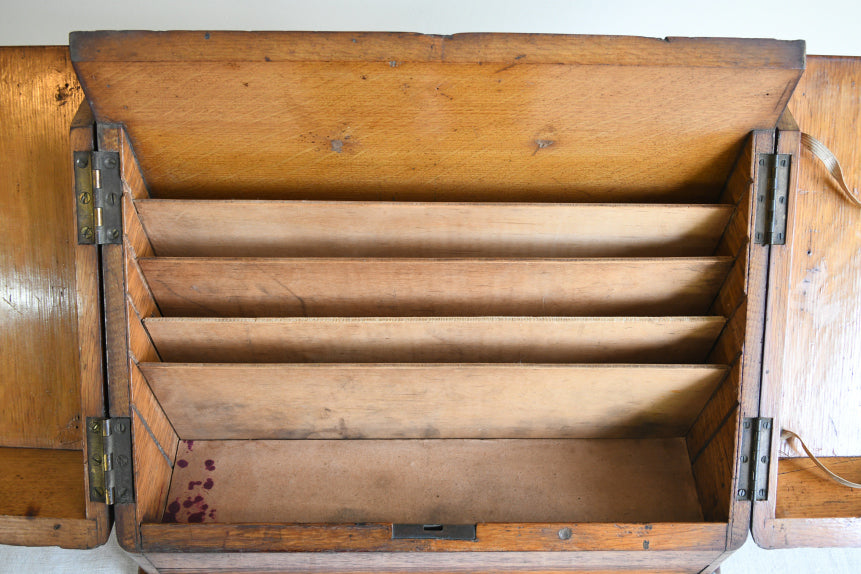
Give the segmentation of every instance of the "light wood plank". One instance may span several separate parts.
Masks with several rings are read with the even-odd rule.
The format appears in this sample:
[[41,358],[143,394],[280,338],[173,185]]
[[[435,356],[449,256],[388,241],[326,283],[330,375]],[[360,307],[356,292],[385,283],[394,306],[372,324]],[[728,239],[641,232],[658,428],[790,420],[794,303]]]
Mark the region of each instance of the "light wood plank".
[[530,257],[699,256],[712,255],[734,208],[728,205],[528,204],[475,203],[319,202],[144,200],[135,205],[158,256],[297,257]]
[[[195,441],[192,449],[181,446],[168,500],[169,520],[226,523],[261,522],[284,523],[379,522],[431,523],[526,522],[698,522],[702,519],[683,439],[623,440],[418,440],[300,441]],[[248,464],[253,461],[257,488],[247,488]]]
[[705,314],[732,264],[731,258],[709,257],[705,258],[528,260],[468,259],[436,260],[394,259],[301,259],[159,258],[138,260],[162,314],[177,316],[473,316],[646,315],[661,316]]
[[[72,37],[75,64],[99,120],[125,124],[141,161],[141,169],[154,197],[431,200],[654,201],[704,202],[716,200],[744,139],[751,129],[773,128],[804,68],[803,43],[754,40],[653,40],[598,37],[471,35],[447,39],[396,35],[316,35],[283,33],[265,36],[188,33],[159,34],[137,33],[115,36],[78,34]],[[371,54],[360,50],[366,44],[377,46]],[[185,53],[196,61],[176,59]]]
[[590,318],[479,317],[475,318],[340,318],[225,319],[153,318],[144,321],[163,361],[195,363],[217,362],[242,363],[438,362],[615,363],[697,363],[703,361],[726,321],[721,317],[636,318]]
[[683,436],[715,389],[727,373],[726,367],[706,365],[683,366],[475,364],[312,364],[212,365],[145,363],[139,367],[181,439],[426,438],[562,438],[585,437]]

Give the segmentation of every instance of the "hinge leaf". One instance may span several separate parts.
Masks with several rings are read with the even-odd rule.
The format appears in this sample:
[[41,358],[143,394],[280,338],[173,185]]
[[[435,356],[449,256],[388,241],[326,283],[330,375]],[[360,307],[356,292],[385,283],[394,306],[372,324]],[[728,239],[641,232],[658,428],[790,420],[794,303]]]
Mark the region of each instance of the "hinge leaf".
[[758,501],[767,500],[769,493],[768,484],[771,458],[770,453],[773,424],[773,418],[758,417],[756,418],[745,418],[742,424],[741,447],[740,457],[738,463],[737,500]]
[[122,186],[118,152],[96,152],[76,151],[73,155],[78,233],[78,244],[99,244],[122,243]]
[[133,471],[131,445],[131,420],[127,417],[118,417],[111,419],[87,417],[88,472],[90,481],[89,497],[92,501],[110,504],[134,503]]
[[791,158],[791,154],[759,154],[757,162],[756,204],[754,239],[756,244],[783,245],[786,241],[786,229]]

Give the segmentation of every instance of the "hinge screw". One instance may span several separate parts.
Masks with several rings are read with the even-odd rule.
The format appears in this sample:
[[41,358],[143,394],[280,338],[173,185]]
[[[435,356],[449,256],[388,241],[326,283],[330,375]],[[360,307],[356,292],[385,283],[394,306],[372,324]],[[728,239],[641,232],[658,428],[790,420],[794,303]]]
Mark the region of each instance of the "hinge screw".
[[767,492],[763,489],[761,489],[758,494],[759,494],[760,497],[765,497],[766,493]]
[[119,236],[119,232],[118,230],[114,228],[115,229],[111,229],[109,233],[111,238],[114,239],[118,238]]
[[115,158],[109,156],[105,158],[104,162],[106,167],[111,168],[112,168],[116,167],[117,163]]
[[77,167],[83,168],[87,166],[88,165],[88,161],[86,157],[78,157],[75,162]]
[[87,192],[83,192],[79,197],[79,199],[80,203],[84,204],[88,204],[89,203],[91,199],[91,195]]
[[558,535],[559,539],[564,540],[568,540],[571,538],[572,534],[572,530],[569,528],[563,528],[558,531]]
[[[93,234],[93,230],[89,227],[85,227],[81,229],[81,235],[86,238],[88,239],[92,239],[94,235]],[[94,424],[94,430],[98,430],[98,426]]]
[[760,460],[761,460],[762,463],[767,463],[768,459],[768,457],[766,456],[762,456]]
[[104,496],[104,492],[101,488],[97,487],[93,487],[93,493],[99,498],[103,498]]
[[745,421],[743,426],[747,429],[750,428],[751,425],[749,421]]
[[748,461],[748,457],[745,455],[744,454],[741,458],[741,462],[743,463],[747,463]]
[[[97,421],[93,421],[91,424],[91,429],[94,431],[98,431],[100,427],[99,423]],[[84,230],[85,232],[91,228],[85,227]]]
[[745,489],[739,489],[738,492],[738,496],[743,498],[744,497],[745,497],[747,493]]

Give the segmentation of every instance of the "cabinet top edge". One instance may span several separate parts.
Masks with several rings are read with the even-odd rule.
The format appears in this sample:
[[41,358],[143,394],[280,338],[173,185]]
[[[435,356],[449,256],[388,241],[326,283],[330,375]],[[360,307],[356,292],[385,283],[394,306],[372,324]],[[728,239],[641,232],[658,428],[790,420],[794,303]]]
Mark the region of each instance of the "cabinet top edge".
[[340,32],[138,31],[92,31],[70,33],[70,49],[73,62],[287,62],[366,61],[393,62],[398,65],[404,62],[554,64],[667,67],[672,66],[732,68],[760,68],[805,69],[805,42],[767,39],[668,37],[664,39],[630,36],[499,33],[463,33],[450,36],[387,32]]

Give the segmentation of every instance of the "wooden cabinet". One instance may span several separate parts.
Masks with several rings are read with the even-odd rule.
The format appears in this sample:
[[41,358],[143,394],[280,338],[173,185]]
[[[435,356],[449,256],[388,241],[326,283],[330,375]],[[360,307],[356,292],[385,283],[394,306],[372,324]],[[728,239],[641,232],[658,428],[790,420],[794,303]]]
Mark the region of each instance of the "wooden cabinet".
[[3,393],[12,416],[3,420],[0,542],[88,547],[104,542],[112,519],[121,544],[150,571],[599,571],[710,572],[752,532],[763,547],[859,544],[859,492],[827,482],[778,432],[793,429],[849,478],[858,478],[861,441],[852,416],[859,405],[859,210],[842,201],[814,159],[800,148],[801,127],[831,145],[852,175],[861,172],[855,122],[860,108],[857,60],[805,59],[803,42],[501,35],[128,32],[73,34],[67,49],[2,49],[4,100],[3,172],[3,209],[16,230],[3,252],[3,279],[7,284]]

